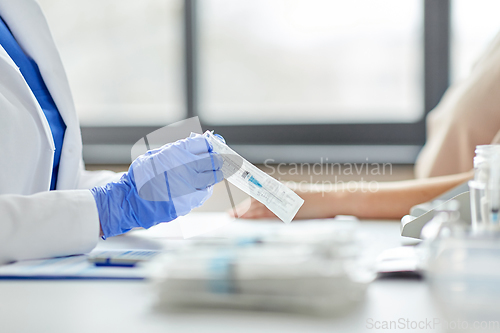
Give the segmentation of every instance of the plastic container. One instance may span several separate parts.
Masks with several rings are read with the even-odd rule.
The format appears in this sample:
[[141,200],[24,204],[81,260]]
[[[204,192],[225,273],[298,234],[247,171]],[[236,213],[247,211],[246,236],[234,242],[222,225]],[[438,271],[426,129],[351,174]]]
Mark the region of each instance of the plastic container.
[[474,176],[474,180],[481,182],[487,182],[490,177],[490,162],[493,156],[497,155],[500,156],[500,145],[477,145],[475,152],[476,155],[473,160],[474,164],[475,175]]
[[500,205],[500,145],[481,145],[476,147],[476,155],[474,158],[474,180],[469,182],[472,226],[474,232],[487,232],[500,231],[499,215]]

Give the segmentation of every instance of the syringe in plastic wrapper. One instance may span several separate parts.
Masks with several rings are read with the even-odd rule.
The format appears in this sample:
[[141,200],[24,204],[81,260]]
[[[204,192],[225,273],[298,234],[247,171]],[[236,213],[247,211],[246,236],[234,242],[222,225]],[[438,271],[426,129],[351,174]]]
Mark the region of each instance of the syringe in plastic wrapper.
[[210,131],[205,131],[205,135],[212,146],[214,152],[220,154],[224,161],[222,168],[222,172],[225,178],[231,183],[243,191],[263,204],[285,223],[290,223],[304,202],[297,194],[280,182],[265,173],[246,160],[233,150],[226,145],[221,139],[213,135]]

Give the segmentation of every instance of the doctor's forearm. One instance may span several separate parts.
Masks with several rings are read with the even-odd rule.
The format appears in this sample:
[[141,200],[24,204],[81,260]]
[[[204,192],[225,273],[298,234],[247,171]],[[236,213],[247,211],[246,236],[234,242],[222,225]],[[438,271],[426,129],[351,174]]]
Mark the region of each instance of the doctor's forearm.
[[11,261],[53,257],[87,253],[95,247],[97,240],[98,229],[97,225],[98,217],[93,197],[88,190],[71,190],[67,191],[48,191],[30,195],[13,195],[9,194],[0,196],[0,249],[0,264]]
[[341,189],[327,193],[325,198],[327,198],[325,204],[329,203],[330,211],[329,215],[333,216],[338,215],[353,215],[363,218],[379,218],[398,219],[407,214],[412,206],[431,200],[454,187],[472,178],[474,174],[470,172],[453,175],[423,179],[419,179],[404,181],[379,183],[376,191],[372,185],[371,192],[367,186],[359,186],[350,192],[348,188]]

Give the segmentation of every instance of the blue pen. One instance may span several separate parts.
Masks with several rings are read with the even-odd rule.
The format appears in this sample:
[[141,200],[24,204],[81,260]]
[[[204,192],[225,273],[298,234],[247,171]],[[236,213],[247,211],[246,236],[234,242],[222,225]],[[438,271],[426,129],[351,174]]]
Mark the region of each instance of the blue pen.
[[148,261],[152,259],[156,255],[160,252],[157,251],[141,250],[134,251],[130,250],[131,251],[105,251],[93,254],[90,255],[88,259],[89,261],[94,263],[95,266],[104,267],[126,267],[130,268],[135,267],[137,263]]

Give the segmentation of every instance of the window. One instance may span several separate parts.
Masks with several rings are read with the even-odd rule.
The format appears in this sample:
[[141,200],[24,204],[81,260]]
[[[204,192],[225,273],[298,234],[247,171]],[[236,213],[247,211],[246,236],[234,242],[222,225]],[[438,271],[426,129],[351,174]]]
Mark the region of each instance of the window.
[[80,121],[83,126],[161,125],[185,118],[185,112],[183,89],[183,63],[182,18],[183,2],[179,0],[152,0],[130,1],[104,0],[67,1],[55,0],[38,0],[46,15],[67,72]]
[[451,61],[452,66],[451,75],[452,82],[465,78],[469,73],[472,66],[495,36],[500,32],[500,21],[497,14],[500,13],[500,2],[497,0],[477,0],[473,1],[467,0],[454,0],[451,4],[452,16],[451,53],[452,54]]
[[422,4],[421,0],[376,0],[204,0],[198,2],[199,36],[199,115],[207,124],[268,124],[414,122],[423,118]]
[[[39,0],[46,14],[67,71],[82,126],[84,150],[98,152],[101,146],[107,146],[106,152],[116,152],[118,144],[122,146],[123,157],[112,157],[113,161],[129,162],[129,147],[139,138],[153,130],[186,117],[199,116],[203,126],[223,134],[232,145],[322,145],[330,145],[399,146],[398,155],[409,146],[411,150],[405,163],[410,163],[425,140],[425,114],[435,106],[448,84],[450,2],[445,0],[186,0]],[[110,154],[100,152],[91,162],[107,163]],[[302,149],[292,158],[301,159]],[[356,153],[363,162],[366,155]],[[258,158],[249,158],[254,162],[263,161]]]

